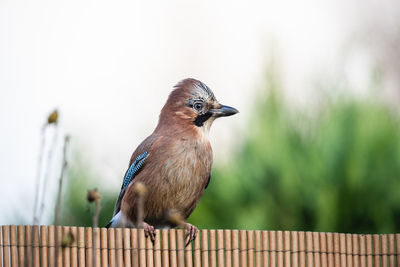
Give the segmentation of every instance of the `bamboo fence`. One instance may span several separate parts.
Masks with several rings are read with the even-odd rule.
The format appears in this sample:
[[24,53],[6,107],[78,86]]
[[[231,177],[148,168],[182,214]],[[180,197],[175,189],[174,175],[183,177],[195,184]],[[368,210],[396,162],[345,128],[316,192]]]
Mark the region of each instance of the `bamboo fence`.
[[156,267],[160,266],[183,267],[220,267],[224,266],[233,267],[255,267],[264,266],[295,267],[316,266],[327,267],[346,266],[350,267],[365,266],[400,267],[400,234],[370,235],[285,231],[216,230],[200,230],[199,234],[192,244],[185,247],[185,230],[157,230],[154,245],[149,239],[145,238],[143,230],[131,229],[119,229],[93,228],[58,226],[12,226],[1,226],[0,251],[0,262],[2,266],[71,266],[76,267],[87,266],[91,267],[120,266],[130,267],[143,266]]

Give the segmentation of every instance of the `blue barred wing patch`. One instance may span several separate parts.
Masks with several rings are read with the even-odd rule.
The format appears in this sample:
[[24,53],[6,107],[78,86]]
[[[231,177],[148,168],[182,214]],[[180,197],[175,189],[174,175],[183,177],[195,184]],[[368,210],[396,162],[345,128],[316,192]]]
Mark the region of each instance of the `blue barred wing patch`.
[[123,182],[122,189],[127,187],[131,182],[138,172],[143,166],[149,153],[147,152],[142,153],[144,154],[139,155],[131,165],[128,170],[124,178]]

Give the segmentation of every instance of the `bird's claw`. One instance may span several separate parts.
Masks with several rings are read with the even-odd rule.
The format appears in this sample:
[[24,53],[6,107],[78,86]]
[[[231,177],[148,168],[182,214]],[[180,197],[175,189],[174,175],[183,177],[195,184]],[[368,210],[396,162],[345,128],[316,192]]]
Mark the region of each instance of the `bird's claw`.
[[184,226],[186,230],[185,239],[185,241],[187,237],[189,239],[185,245],[185,247],[189,245],[196,237],[199,231],[197,227],[191,224],[187,223],[185,223]]
[[155,228],[152,226],[144,222],[143,221],[143,226],[145,235],[146,237],[150,237],[151,240],[153,244],[154,244],[156,232],[155,233]]

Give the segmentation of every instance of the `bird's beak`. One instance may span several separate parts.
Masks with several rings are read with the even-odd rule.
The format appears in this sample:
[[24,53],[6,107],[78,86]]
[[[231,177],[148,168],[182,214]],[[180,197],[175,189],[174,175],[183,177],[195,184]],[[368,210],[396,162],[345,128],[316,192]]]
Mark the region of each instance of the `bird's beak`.
[[239,112],[238,110],[232,107],[223,105],[220,105],[220,107],[215,109],[210,109],[209,111],[212,113],[214,117],[218,117],[229,116],[233,115]]

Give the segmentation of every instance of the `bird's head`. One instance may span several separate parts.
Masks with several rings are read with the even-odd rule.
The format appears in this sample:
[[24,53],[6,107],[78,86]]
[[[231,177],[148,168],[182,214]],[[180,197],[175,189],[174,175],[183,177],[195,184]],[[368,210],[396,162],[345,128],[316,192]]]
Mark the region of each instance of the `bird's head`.
[[204,130],[208,131],[211,125],[216,118],[233,115],[239,112],[238,110],[232,107],[223,105],[218,102],[210,88],[200,81],[189,78],[180,82],[175,86],[161,112],[158,127],[163,126],[169,126],[176,125],[189,126],[198,130]]

